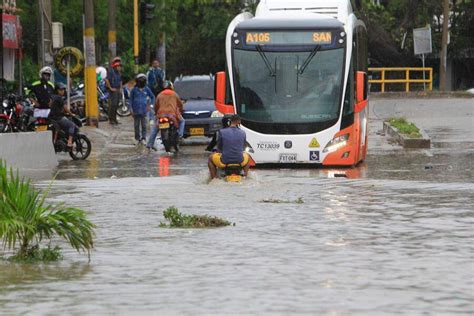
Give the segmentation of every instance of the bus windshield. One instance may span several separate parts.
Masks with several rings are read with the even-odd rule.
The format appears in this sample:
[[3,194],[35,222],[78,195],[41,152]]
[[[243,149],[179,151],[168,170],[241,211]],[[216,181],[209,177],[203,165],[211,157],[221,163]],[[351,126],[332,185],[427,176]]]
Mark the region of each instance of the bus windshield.
[[266,51],[260,47],[255,50],[234,49],[234,70],[236,101],[239,114],[246,120],[265,123],[301,123],[322,122],[337,119],[339,115],[339,108],[341,101],[341,89],[343,78],[344,49],[321,50],[318,45],[314,49],[303,52],[284,52]]

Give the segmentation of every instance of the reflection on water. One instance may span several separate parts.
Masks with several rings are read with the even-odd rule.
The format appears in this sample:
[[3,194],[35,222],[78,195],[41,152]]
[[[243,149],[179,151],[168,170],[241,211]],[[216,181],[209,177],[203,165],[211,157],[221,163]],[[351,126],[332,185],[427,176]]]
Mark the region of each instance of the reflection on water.
[[80,279],[92,270],[91,264],[83,263],[74,263],[65,265],[61,263],[57,264],[21,264],[4,262],[0,262],[0,271],[3,271],[0,275],[0,289],[4,289],[9,288],[13,290],[15,286],[23,284],[43,282],[46,280],[56,281],[60,280],[64,281],[71,280],[76,280]]
[[[52,186],[53,198],[87,209],[93,222],[97,224],[97,239],[90,266],[84,256],[68,251],[59,269],[56,265],[34,268],[0,265],[0,310],[6,314],[36,313],[47,314],[171,313],[184,314],[257,314],[270,313],[283,314],[306,313],[317,315],[372,315],[404,313],[408,315],[427,313],[439,315],[454,314],[469,314],[472,310],[474,273],[472,267],[474,248],[473,242],[474,187],[472,183],[440,183],[404,180],[328,178],[328,172],[319,170],[257,170],[258,177],[252,177],[238,184],[217,181],[207,185],[199,178],[205,175],[112,179],[58,181]],[[188,229],[184,230],[159,228],[163,210],[174,204],[185,214],[211,214],[235,222],[236,226],[210,230]],[[160,162],[158,154],[154,170],[173,173],[173,156]],[[293,202],[301,197],[304,203],[260,203],[270,198]]]

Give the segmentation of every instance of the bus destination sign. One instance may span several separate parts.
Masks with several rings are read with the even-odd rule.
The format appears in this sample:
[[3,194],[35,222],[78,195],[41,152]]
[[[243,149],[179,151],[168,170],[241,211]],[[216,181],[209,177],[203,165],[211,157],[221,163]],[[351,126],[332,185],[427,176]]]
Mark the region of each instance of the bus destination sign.
[[245,36],[245,41],[247,45],[311,45],[316,44],[323,45],[332,43],[332,32],[324,31],[326,32],[254,32],[248,31]]

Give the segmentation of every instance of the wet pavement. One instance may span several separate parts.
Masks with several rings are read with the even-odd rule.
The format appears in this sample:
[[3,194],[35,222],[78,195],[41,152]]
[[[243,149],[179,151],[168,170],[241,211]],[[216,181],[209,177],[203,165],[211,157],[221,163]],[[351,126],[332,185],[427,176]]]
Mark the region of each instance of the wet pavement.
[[[179,155],[170,156],[162,152],[149,152],[134,145],[130,121],[113,129],[105,123],[101,129],[87,131],[94,141],[94,152],[88,161],[78,162],[62,159],[50,198],[84,208],[97,226],[96,248],[89,264],[86,257],[64,247],[65,258],[61,263],[41,266],[11,265],[0,261],[0,314],[170,314],[286,314],[305,313],[317,315],[471,315],[474,311],[474,190],[473,163],[474,159],[473,124],[474,103],[472,99],[436,100],[419,99],[407,100],[373,99],[371,103],[369,153],[365,163],[354,169],[256,169],[244,183],[234,184],[217,180],[207,183],[205,139],[186,140]],[[432,149],[406,150],[380,135],[384,118],[402,115],[424,129],[432,139]],[[236,225],[218,229],[159,229],[163,209],[173,205],[186,214],[208,214],[223,217]],[[262,203],[266,199],[276,199],[290,203]],[[48,181],[37,183],[44,188]],[[303,204],[293,203],[301,197]]]

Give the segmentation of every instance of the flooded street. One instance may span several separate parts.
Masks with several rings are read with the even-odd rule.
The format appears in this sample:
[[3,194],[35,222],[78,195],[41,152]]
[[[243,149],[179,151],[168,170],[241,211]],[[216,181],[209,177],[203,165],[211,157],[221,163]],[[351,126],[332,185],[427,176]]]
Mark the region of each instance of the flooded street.
[[[51,190],[51,201],[60,201],[87,210],[91,221],[97,225],[95,247],[89,263],[85,255],[78,254],[64,245],[64,259],[61,263],[35,266],[0,262],[0,314],[211,314],[286,314],[305,313],[318,315],[472,315],[474,308],[474,147],[472,127],[474,108],[472,100],[450,101],[457,110],[448,115],[441,113],[428,122],[418,112],[405,109],[409,102],[401,100],[372,100],[368,158],[361,166],[351,169],[256,169],[243,183],[226,183],[218,179],[207,184],[205,139],[186,140],[179,155],[169,156],[161,152],[149,153],[132,145],[131,126],[122,123],[120,133],[107,131],[94,136],[94,154],[85,162],[61,161],[57,176]],[[383,120],[399,111],[425,129],[432,139],[432,149],[405,150],[380,134]],[[165,209],[173,205],[186,214],[208,214],[229,220],[236,225],[215,229],[170,229],[158,227]],[[424,114],[432,101],[417,106]],[[49,181],[39,181],[38,186],[48,187]],[[281,203],[264,203],[270,199]]]

